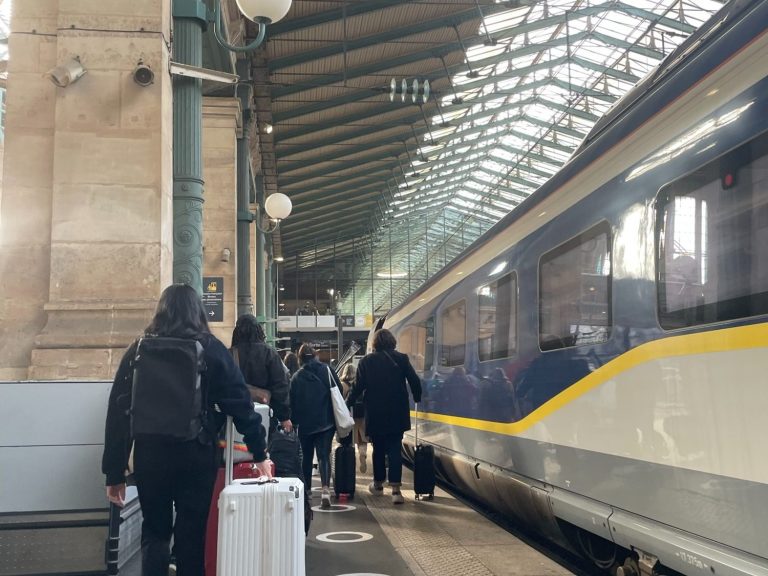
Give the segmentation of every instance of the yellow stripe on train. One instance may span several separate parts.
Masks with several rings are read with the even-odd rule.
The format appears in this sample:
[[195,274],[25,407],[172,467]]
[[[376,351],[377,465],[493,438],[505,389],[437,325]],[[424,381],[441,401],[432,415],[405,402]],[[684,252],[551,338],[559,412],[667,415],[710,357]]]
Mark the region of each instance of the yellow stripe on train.
[[411,416],[424,420],[442,423],[506,435],[516,435],[524,432],[550,415],[592,390],[633,368],[649,362],[674,357],[768,347],[768,324],[762,323],[753,325],[674,336],[652,341],[632,349],[596,370],[557,395],[519,421],[506,423],[432,413],[411,411]]

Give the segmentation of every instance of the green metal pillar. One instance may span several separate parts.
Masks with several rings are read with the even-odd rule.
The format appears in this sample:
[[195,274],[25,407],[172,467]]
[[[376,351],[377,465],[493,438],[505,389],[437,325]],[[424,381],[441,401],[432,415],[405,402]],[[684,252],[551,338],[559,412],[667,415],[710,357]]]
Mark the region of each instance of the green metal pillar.
[[266,314],[269,321],[268,325],[269,329],[268,333],[271,339],[274,339],[276,335],[276,321],[275,304],[273,274],[273,249],[271,241],[267,246],[267,268],[265,278],[265,302]]
[[[237,311],[238,317],[244,314],[253,313],[253,300],[251,292],[251,269],[250,230],[252,218],[249,208],[250,188],[250,144],[251,90],[249,86],[242,84],[238,87],[242,113],[242,135],[237,141]],[[250,60],[238,60],[239,77],[245,81],[249,80]]]
[[[193,287],[202,295],[203,233],[203,218],[202,211],[204,182],[202,176],[202,80],[193,78],[176,76],[173,80],[173,151],[174,171],[173,194],[173,279],[175,283],[184,283]],[[202,36],[206,23],[206,8],[201,0],[173,0],[174,35],[173,48],[173,59],[177,62],[200,67],[202,63]]]
[[259,207],[259,211],[256,216],[257,220],[257,226],[255,227],[256,241],[256,256],[255,260],[256,268],[256,291],[255,314],[262,322],[267,319],[267,314],[265,306],[265,235],[260,231],[258,227],[261,223],[261,215],[263,214],[264,198],[264,191],[263,176],[259,175],[256,178],[256,202]]

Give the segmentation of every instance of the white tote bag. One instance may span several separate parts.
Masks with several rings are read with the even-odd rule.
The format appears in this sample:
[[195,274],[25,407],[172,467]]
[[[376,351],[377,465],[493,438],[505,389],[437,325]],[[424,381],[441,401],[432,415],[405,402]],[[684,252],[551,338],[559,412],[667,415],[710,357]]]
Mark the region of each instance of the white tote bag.
[[343,398],[340,390],[333,379],[331,374],[330,367],[327,367],[328,371],[328,377],[334,416],[337,431],[339,438],[343,438],[349,435],[354,426],[354,420]]

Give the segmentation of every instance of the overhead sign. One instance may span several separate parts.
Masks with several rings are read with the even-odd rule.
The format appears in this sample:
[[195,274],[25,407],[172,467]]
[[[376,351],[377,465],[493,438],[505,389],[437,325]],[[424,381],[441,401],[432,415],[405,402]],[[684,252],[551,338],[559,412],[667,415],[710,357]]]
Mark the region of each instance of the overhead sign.
[[223,322],[223,277],[203,277],[203,302],[209,322]]

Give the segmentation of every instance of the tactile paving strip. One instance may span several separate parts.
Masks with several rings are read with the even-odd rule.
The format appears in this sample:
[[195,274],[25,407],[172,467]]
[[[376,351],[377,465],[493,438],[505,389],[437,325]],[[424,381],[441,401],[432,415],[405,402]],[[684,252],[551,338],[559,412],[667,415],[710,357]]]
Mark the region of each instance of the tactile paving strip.
[[427,502],[423,505],[414,503],[413,494],[403,489],[407,504],[394,506],[388,494],[381,496],[364,495],[366,504],[396,549],[408,552],[403,555],[407,563],[410,559],[418,565],[418,570],[409,562],[416,573],[428,576],[494,576],[491,572],[476,558],[440,526],[435,517],[439,513],[436,507],[431,509]]

